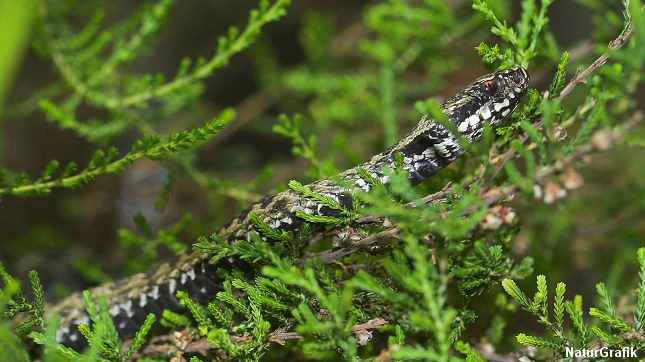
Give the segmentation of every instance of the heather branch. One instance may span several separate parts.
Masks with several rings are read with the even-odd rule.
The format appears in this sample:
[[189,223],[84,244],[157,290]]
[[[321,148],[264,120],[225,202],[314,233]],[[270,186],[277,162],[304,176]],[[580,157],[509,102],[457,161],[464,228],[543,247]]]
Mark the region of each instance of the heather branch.
[[58,177],[54,178],[52,173],[58,168],[58,163],[53,164],[51,172],[44,172],[48,176],[43,176],[35,182],[31,183],[9,185],[5,187],[0,187],[0,195],[7,194],[23,196],[46,194],[55,188],[78,188],[101,174],[113,174],[122,172],[124,168],[140,158],[147,157],[153,159],[161,159],[181,149],[187,149],[194,148],[200,145],[207,139],[218,133],[231,119],[233,115],[231,112],[225,112],[222,117],[207,122],[204,126],[196,128],[190,131],[185,131],[171,134],[164,140],[155,137],[151,137],[143,141],[136,142],[127,153],[120,158],[115,159],[116,149],[110,150],[106,153],[98,151],[89,163],[87,167],[73,175],[70,173],[76,168],[66,168],[71,172],[63,171]]

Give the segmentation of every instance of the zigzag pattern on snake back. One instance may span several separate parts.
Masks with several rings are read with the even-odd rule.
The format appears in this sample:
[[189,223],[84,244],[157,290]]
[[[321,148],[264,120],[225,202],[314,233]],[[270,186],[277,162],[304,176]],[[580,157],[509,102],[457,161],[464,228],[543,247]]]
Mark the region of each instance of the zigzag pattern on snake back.
[[[441,108],[461,135],[456,135],[440,124],[424,115],[416,127],[390,148],[367,161],[340,174],[335,180],[329,179],[320,180],[307,185],[315,192],[335,200],[343,207],[351,209],[353,204],[351,185],[368,192],[373,185],[362,177],[359,168],[384,184],[390,182],[382,170],[385,166],[394,169],[398,154],[402,155],[403,169],[407,172],[410,183],[416,185],[433,175],[465,153],[458,139],[474,142],[480,139],[487,121],[493,129],[503,124],[520,102],[528,87],[529,77],[524,68],[516,67],[501,70],[478,78],[441,104]],[[155,313],[158,317],[165,308],[176,311],[181,309],[175,296],[176,290],[186,291],[191,298],[198,301],[214,296],[223,286],[216,276],[216,269],[221,268],[227,269],[240,265],[233,259],[223,259],[215,263],[211,261],[209,255],[201,252],[192,252],[183,256],[176,262],[163,264],[143,274],[138,274],[115,283],[106,284],[90,290],[92,296],[103,296],[107,300],[110,313],[122,338],[131,337],[149,313]],[[254,227],[250,219],[251,211],[271,227],[297,232],[305,222],[296,215],[300,211],[310,215],[337,216],[337,211],[317,203],[292,190],[264,197],[216,232],[227,241],[246,239]],[[81,323],[89,323],[82,296],[76,293],[56,305],[48,312],[58,314],[61,318],[56,340],[76,349],[81,349],[86,343],[76,327]]]

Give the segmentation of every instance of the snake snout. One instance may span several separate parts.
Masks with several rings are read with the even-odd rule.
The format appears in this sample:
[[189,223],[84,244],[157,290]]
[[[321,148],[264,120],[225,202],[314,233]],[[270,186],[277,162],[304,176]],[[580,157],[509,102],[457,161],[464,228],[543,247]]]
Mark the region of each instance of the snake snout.
[[522,67],[516,67],[512,68],[506,69],[507,73],[507,79],[511,81],[515,87],[519,87],[523,90],[527,89],[530,78],[526,70]]

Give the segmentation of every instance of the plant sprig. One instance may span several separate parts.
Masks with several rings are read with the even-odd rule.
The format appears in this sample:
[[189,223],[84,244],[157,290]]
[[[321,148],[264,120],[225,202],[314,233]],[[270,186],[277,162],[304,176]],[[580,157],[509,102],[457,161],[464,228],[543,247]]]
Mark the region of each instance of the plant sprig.
[[[639,248],[636,253],[639,265],[639,283],[636,289],[636,317],[632,323],[618,314],[604,283],[597,283],[596,289],[601,301],[603,310],[593,307],[589,308],[589,316],[595,318],[603,324],[590,326],[584,319],[581,296],[576,295],[572,301],[564,298],[566,285],[561,282],[557,284],[553,305],[554,321],[549,314],[546,277],[542,275],[537,276],[537,291],[533,299],[528,298],[524,292],[510,279],[504,279],[502,285],[507,293],[525,310],[537,317],[538,322],[546,326],[555,339],[527,335],[522,332],[516,336],[518,342],[527,346],[548,350],[556,356],[564,355],[565,348],[573,346],[579,349],[587,349],[591,338],[589,331],[611,348],[618,349],[626,347],[632,347],[638,349],[642,347],[642,341],[634,340],[631,336],[638,331],[642,331],[642,324],[641,317],[645,311],[645,294],[640,289],[645,283],[645,248]],[[568,332],[564,329],[564,321],[565,311],[571,320],[573,329]]]
[[155,160],[161,160],[180,149],[190,149],[196,147],[220,131],[233,117],[233,111],[226,111],[220,117],[190,131],[182,131],[171,134],[164,139],[156,136],[151,136],[143,140],[136,141],[127,153],[120,158],[116,158],[118,153],[117,148],[111,148],[106,152],[99,150],[95,152],[84,169],[75,173],[77,167],[74,163],[70,163],[54,178],[55,173],[59,168],[59,162],[51,161],[37,180],[30,182],[25,175],[18,175],[12,184],[0,188],[0,195],[8,194],[18,196],[48,195],[53,188],[63,188],[76,189],[89,182],[97,176],[104,174],[114,174],[122,172],[127,165],[131,164],[140,158],[145,157]]
[[[91,14],[90,19],[80,31],[76,32],[65,23],[68,13],[48,4],[41,6],[39,15],[43,24],[39,28],[40,40],[37,45],[41,53],[50,56],[71,91],[61,102],[42,98],[38,104],[50,121],[55,122],[63,129],[73,129],[79,135],[91,141],[104,143],[133,125],[139,127],[143,133],[151,133],[145,124],[133,120],[145,117],[152,102],[158,102],[161,106],[160,113],[167,115],[173,113],[195,100],[202,90],[200,82],[228,64],[231,58],[256,41],[263,28],[269,23],[282,18],[291,0],[260,1],[258,8],[251,11],[247,25],[242,31],[232,25],[226,34],[218,39],[216,50],[210,59],[200,58],[196,60],[183,59],[174,78],[167,81],[163,75],[134,73],[126,69],[126,65],[141,58],[167,19],[175,2],[174,0],[159,0],[152,5],[145,5],[131,17],[107,29],[103,29],[104,11],[97,10]],[[105,109],[109,112],[105,119],[79,120],[75,110],[85,102],[100,109]]]

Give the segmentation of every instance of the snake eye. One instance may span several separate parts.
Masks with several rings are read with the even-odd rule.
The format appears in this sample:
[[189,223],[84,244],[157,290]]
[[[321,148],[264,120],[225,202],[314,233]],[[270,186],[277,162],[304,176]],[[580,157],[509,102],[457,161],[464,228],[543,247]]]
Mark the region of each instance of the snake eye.
[[488,80],[481,83],[481,85],[482,89],[488,93],[490,94],[494,94],[496,93],[498,88],[497,83],[493,80]]

